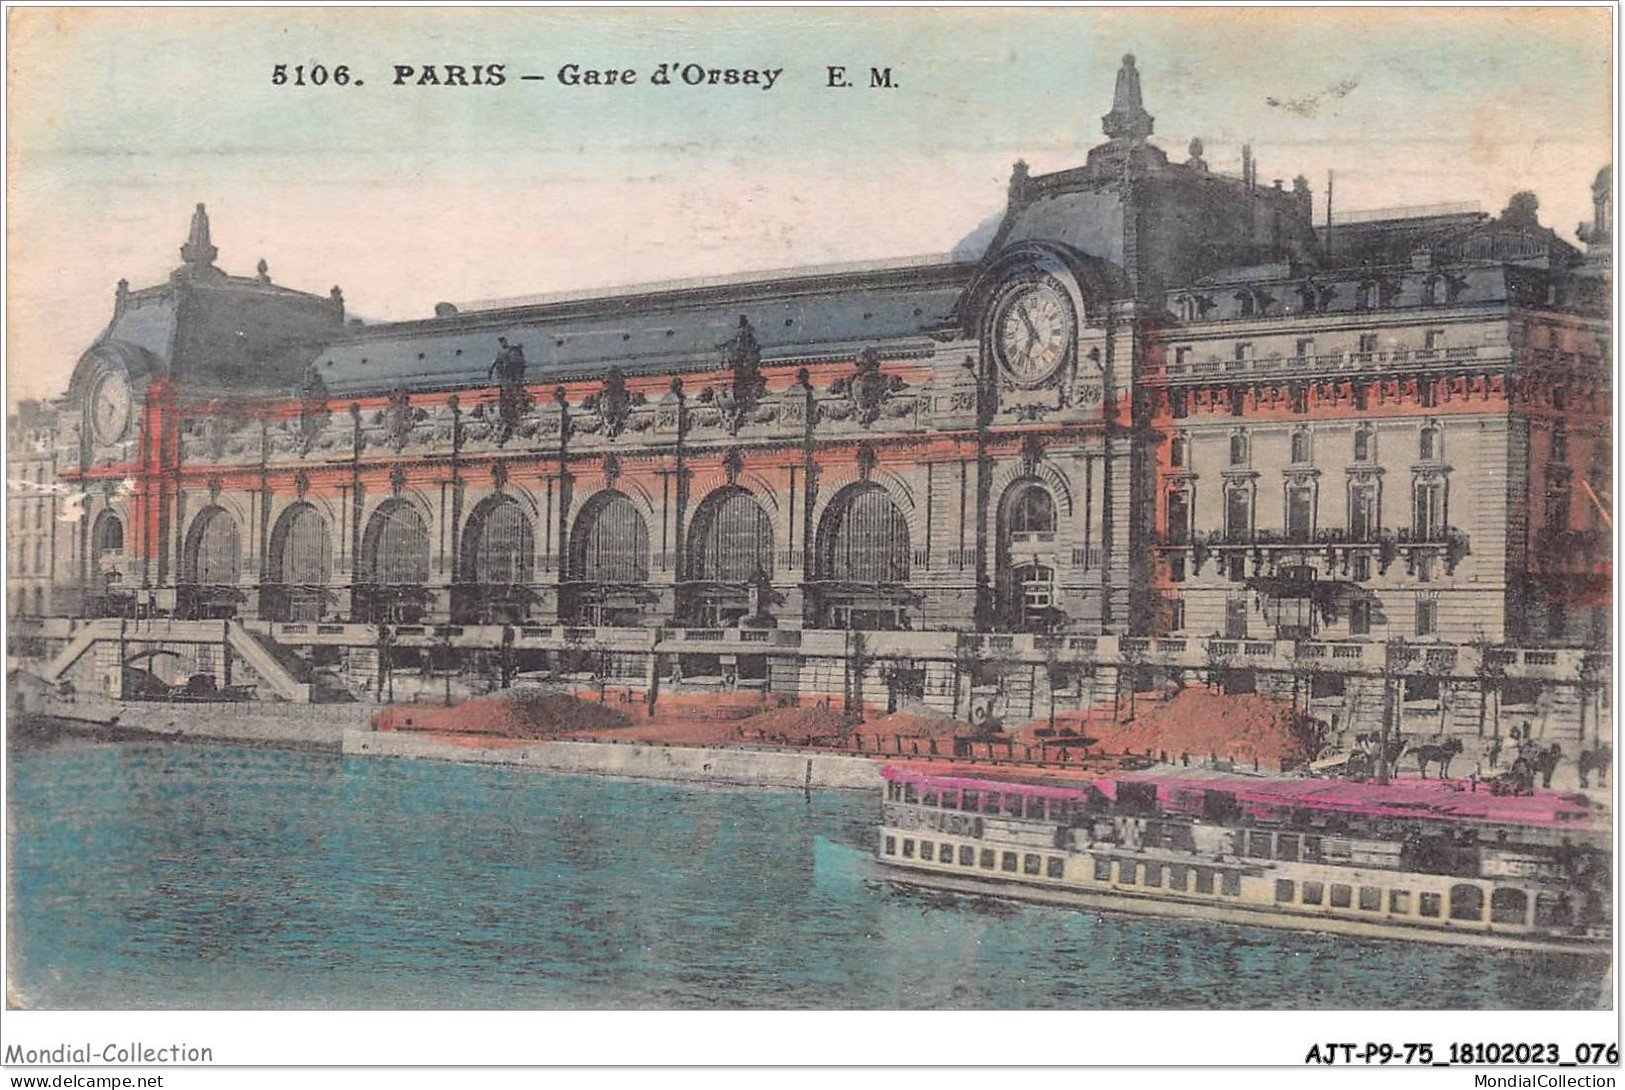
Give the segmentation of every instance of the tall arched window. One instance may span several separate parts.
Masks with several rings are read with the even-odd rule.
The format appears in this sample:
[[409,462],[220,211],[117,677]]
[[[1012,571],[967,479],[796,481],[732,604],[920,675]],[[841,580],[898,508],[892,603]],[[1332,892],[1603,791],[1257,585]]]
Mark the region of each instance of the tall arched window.
[[1043,486],[1033,483],[1021,487],[1008,503],[1007,514],[1008,532],[1015,537],[1036,534],[1053,534],[1056,527],[1055,505],[1048,491]]
[[300,503],[290,507],[279,519],[271,537],[271,559],[268,574],[270,584],[262,598],[262,613],[274,619],[285,621],[318,621],[322,618],[326,592],[324,588],[330,578],[330,555],[327,523],[312,504]]
[[708,497],[697,512],[690,538],[689,573],[691,579],[713,582],[747,584],[764,574],[771,577],[773,570],[773,535],[770,519],[755,498],[741,488],[727,488]]
[[187,582],[202,586],[231,586],[238,582],[241,561],[238,529],[235,519],[223,508],[216,506],[205,509],[194,522],[189,537],[186,568]]
[[601,492],[588,502],[577,519],[571,539],[569,576],[572,581],[609,584],[633,584],[646,582],[649,576],[649,533],[644,518],[630,498],[618,491]]
[[843,582],[871,584],[899,584],[907,582],[910,572],[910,542],[907,522],[891,497],[878,485],[868,484],[850,487],[837,497],[826,514],[820,535],[819,572],[821,578]]
[[1299,429],[1292,433],[1290,441],[1290,457],[1292,462],[1296,464],[1308,464],[1311,460],[1311,454],[1310,433],[1304,429]]
[[1367,462],[1372,460],[1374,455],[1374,436],[1370,427],[1362,426],[1355,430],[1353,444],[1353,459],[1357,462]]
[[1437,424],[1427,424],[1421,428],[1419,443],[1419,459],[1425,461],[1442,460],[1442,431]]
[[1054,540],[1057,527],[1056,501],[1046,485],[1030,479],[1014,483],[999,505],[996,566],[998,608],[1002,624],[1018,630],[1033,631],[1051,629],[1065,619],[1055,608],[1054,581]]
[[381,585],[421,585],[427,582],[430,572],[430,549],[427,528],[423,517],[413,505],[404,500],[391,500],[380,506],[369,522],[363,544],[364,571],[369,582]]
[[1234,433],[1230,438],[1230,449],[1229,458],[1231,466],[1243,466],[1247,464],[1249,459],[1249,449],[1247,437],[1241,433]]
[[471,515],[463,538],[462,582],[488,586],[510,586],[527,584],[533,581],[535,544],[533,527],[519,503],[511,497],[499,496],[483,501]]
[[97,517],[92,534],[92,548],[98,557],[108,554],[122,553],[124,546],[124,528],[122,520],[110,511],[104,511]]

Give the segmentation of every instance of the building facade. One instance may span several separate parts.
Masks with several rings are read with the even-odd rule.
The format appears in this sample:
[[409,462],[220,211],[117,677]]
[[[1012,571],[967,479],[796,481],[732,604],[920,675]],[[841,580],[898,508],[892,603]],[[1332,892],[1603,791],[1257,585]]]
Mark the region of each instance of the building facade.
[[[66,624],[46,674],[113,688],[130,648],[181,647],[187,667],[274,675],[325,666],[376,695],[391,664],[422,657],[495,676],[582,664],[627,680],[760,685],[789,693],[851,692],[855,672],[961,712],[988,657],[1029,664],[999,690],[1009,715],[1052,702],[1063,659],[1112,677],[1187,676],[1233,653],[1278,680],[1306,656],[1378,676],[1384,647],[1399,641],[1458,681],[1523,669],[1520,647],[1557,657],[1541,677],[1561,687],[1604,650],[1610,615],[1610,179],[1600,185],[1585,256],[1539,224],[1532,196],[1519,195],[1499,217],[1445,209],[1317,225],[1307,180],[1261,186],[1249,151],[1242,178],[1209,171],[1197,141],[1180,163],[1155,146],[1133,58],[1124,58],[1102,142],[1075,168],[1037,177],[1017,162],[1003,219],[980,256],[599,293],[372,326],[346,320],[340,289],[316,295],[220,271],[201,204],[169,282],[116,294],[112,321],[75,370],[50,450],[78,517],[61,525],[46,601]],[[1598,701],[1594,684],[1557,702]]]

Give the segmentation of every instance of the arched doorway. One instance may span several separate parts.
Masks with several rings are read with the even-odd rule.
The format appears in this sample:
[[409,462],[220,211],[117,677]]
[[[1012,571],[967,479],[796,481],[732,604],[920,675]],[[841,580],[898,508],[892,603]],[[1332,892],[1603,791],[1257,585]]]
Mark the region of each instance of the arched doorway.
[[649,530],[641,513],[631,498],[616,490],[606,490],[592,497],[581,509],[571,534],[566,576],[565,613],[575,623],[585,625],[633,626],[639,624],[653,597],[647,589],[650,567]]
[[396,499],[383,503],[370,519],[363,537],[361,577],[356,588],[356,612],[363,620],[378,623],[414,623],[421,620],[429,604],[430,545],[427,525],[421,513],[409,501]]
[[732,485],[711,494],[697,509],[690,528],[680,611],[692,623],[704,626],[733,626],[752,614],[766,614],[771,607],[769,587],[774,569],[774,540],[770,518],[755,498],[744,489]]
[[1014,631],[1047,631],[1057,627],[1063,617],[1056,606],[1055,569],[1057,518],[1056,504],[1048,488],[1034,479],[1017,482],[1007,491],[999,507],[995,564],[999,624]]
[[328,586],[331,576],[329,533],[326,521],[312,504],[301,502],[287,509],[278,520],[272,534],[267,584],[262,593],[262,614],[272,620],[295,622],[317,622],[323,618],[330,596]]
[[510,496],[500,495],[487,498],[474,508],[465,527],[459,564],[458,586],[453,589],[453,613],[459,623],[507,624],[520,622],[528,617],[533,595],[535,544],[534,528],[519,502]]
[[240,534],[235,518],[221,506],[209,506],[194,519],[188,534],[184,553],[181,584],[177,589],[177,606],[182,616],[194,619],[229,618],[235,616],[244,598],[238,584],[241,572]]
[[848,486],[834,497],[821,520],[817,538],[814,593],[816,623],[822,627],[887,630],[909,627],[911,544],[907,520],[891,496],[879,484],[861,483]]
[[90,571],[90,613],[97,616],[120,616],[134,614],[134,595],[125,587],[125,531],[123,519],[112,511],[102,511],[92,525],[89,563]]

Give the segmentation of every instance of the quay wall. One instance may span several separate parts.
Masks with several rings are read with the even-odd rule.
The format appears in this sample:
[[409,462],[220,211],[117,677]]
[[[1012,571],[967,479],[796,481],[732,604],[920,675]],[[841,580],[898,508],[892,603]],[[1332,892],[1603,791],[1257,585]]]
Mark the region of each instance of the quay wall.
[[882,784],[879,765],[869,758],[804,752],[604,742],[544,742],[496,747],[479,747],[400,732],[378,732],[356,729],[343,732],[342,752],[350,756],[391,757],[534,768],[551,772],[790,789],[829,789],[878,790]]
[[345,730],[364,727],[381,705],[357,703],[317,705],[235,703],[177,704],[118,701],[83,697],[70,701],[49,697],[30,702],[27,710],[79,725],[138,732],[166,738],[339,751]]

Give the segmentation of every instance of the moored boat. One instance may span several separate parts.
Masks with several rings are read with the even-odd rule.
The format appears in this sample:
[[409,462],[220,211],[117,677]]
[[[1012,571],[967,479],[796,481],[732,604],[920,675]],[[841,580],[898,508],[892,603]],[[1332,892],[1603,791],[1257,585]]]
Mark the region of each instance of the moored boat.
[[1101,909],[1343,934],[1494,947],[1602,954],[1611,950],[1611,832],[1582,795],[1506,796],[1439,781],[1411,781],[1382,786],[1335,781],[1182,779],[1141,776],[1064,781],[975,778],[933,769],[888,767],[876,852],[895,880],[915,885]]

